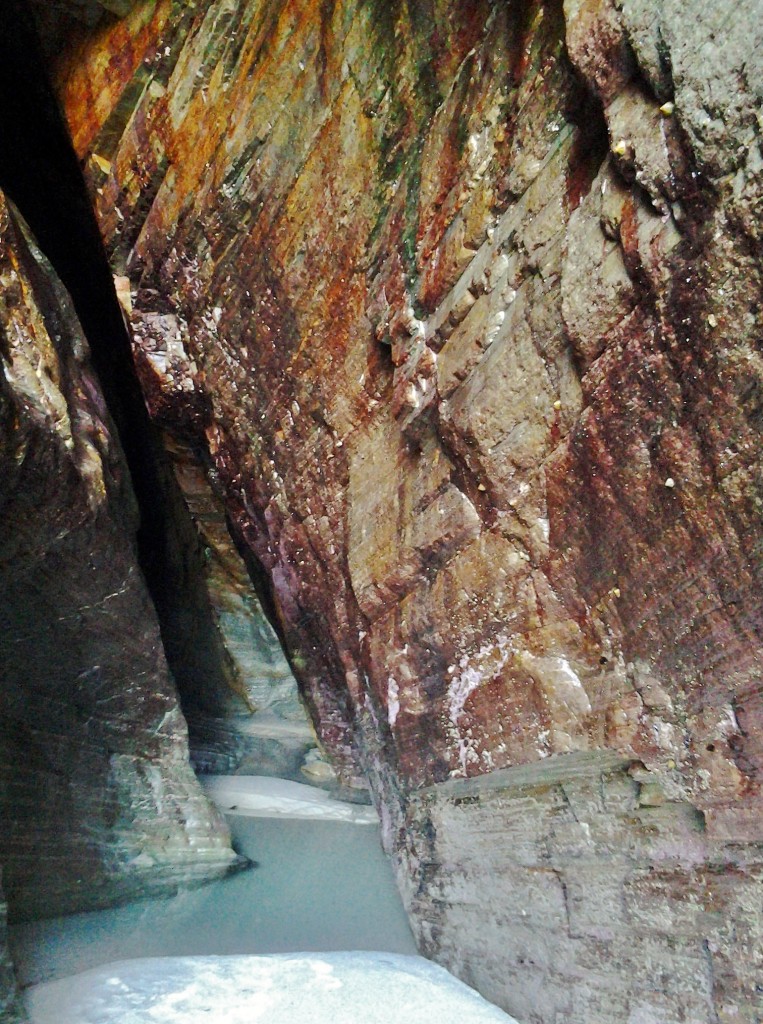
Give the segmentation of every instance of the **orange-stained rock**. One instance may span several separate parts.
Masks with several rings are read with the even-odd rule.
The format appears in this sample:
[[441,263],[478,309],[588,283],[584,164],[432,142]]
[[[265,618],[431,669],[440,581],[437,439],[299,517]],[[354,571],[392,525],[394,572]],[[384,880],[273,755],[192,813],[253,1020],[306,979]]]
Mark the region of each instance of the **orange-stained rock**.
[[[421,944],[524,1020],[751,1021],[759,1011],[761,743],[761,490],[760,53],[756,5],[565,3],[489,4],[206,0],[191,5],[138,3],[127,21],[101,25],[61,67],[60,92],[87,171],[115,273],[130,278],[138,364],[162,424],[199,446],[239,542],[260,561],[269,579],[288,647],[320,735],[344,777],[368,773]],[[150,341],[165,324],[182,333],[188,388],[175,371],[158,379]],[[743,939],[723,923],[746,907]]]

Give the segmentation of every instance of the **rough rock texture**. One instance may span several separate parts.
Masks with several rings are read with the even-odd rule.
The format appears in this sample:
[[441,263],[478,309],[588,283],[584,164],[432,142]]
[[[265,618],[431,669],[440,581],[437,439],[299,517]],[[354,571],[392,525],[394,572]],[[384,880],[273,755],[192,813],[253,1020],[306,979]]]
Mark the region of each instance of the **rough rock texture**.
[[17,984],[13,967],[7,947],[7,906],[0,888],[0,1019],[6,1024],[21,1024],[28,1021],[17,995]]
[[521,1021],[640,1022],[759,1022],[763,937],[760,914],[763,859],[741,841],[725,841],[709,833],[702,814],[688,801],[669,799],[647,772],[634,771],[615,757],[589,752],[570,754],[468,780],[457,780],[415,793],[409,806],[409,840],[418,890],[408,889],[409,904],[420,925],[422,948],[497,1003],[508,1005]]
[[136,510],[123,458],[68,294],[0,198],[0,721],[0,858],[6,895],[14,917],[53,914],[96,906],[221,875],[235,862],[226,825],[203,796],[188,763],[187,734],[164,656],[156,617],[135,559]]
[[494,3],[237,0],[156,1],[77,39],[56,62],[61,96],[88,175],[115,272],[129,279],[137,360],[156,416],[206,467],[238,543],[266,572],[290,654],[323,741],[344,778],[369,774],[421,944],[524,1021],[750,1023],[761,1019],[761,524],[761,111],[763,42],[757,4],[666,0]]

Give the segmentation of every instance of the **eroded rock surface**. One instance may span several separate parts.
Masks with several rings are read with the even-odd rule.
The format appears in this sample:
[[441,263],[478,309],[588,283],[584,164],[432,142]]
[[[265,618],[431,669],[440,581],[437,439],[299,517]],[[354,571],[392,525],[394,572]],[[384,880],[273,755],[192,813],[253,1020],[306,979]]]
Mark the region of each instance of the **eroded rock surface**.
[[157,620],[135,557],[136,509],[122,453],[69,298],[50,267],[18,225],[3,198],[0,207],[0,639],[0,854],[5,892],[15,917],[54,914],[101,905],[221,875],[235,862],[226,825],[202,795],[188,762],[187,733],[162,648]]
[[761,1017],[761,505],[761,24],[756,4],[656,2],[404,4],[160,0],[141,3],[62,54],[56,68],[73,137],[85,164],[115,273],[128,278],[139,367],[155,416],[201,455],[239,543],[265,568],[291,656],[322,740],[343,776],[369,775],[423,946],[525,1021],[749,1021]]

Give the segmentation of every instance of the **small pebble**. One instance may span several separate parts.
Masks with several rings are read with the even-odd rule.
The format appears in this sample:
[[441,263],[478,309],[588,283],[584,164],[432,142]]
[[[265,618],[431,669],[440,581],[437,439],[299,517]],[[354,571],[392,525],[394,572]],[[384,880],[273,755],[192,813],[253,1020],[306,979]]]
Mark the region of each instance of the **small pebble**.
[[674,113],[675,107],[674,102],[669,101],[662,104],[659,108],[660,112],[666,117],[670,116]]
[[664,486],[668,488],[674,488],[675,486],[675,481],[672,477],[668,477],[664,482]]

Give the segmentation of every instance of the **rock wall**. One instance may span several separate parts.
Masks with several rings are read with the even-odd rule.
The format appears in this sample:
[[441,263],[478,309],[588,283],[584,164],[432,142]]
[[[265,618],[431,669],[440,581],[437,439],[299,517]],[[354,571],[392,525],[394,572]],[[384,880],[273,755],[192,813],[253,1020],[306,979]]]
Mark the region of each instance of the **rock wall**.
[[129,280],[136,354],[152,407],[165,428],[192,444],[224,504],[236,541],[266,572],[290,655],[321,737],[343,778],[369,775],[421,945],[525,1021],[744,1022],[761,1020],[761,504],[761,41],[757,5],[649,0],[489,3],[266,0],[144,1],[61,50],[55,69],[74,140],[86,167],[114,271]]
[[0,198],[0,681],[0,858],[6,895],[14,917],[42,916],[93,907],[220,876],[236,862],[225,823],[201,794],[188,762],[187,734],[163,652],[157,621],[136,558],[137,513],[124,459],[68,295],[4,199]]
[[18,999],[16,978],[7,947],[7,905],[0,889],[0,1018],[6,1024],[25,1024],[27,1018]]

